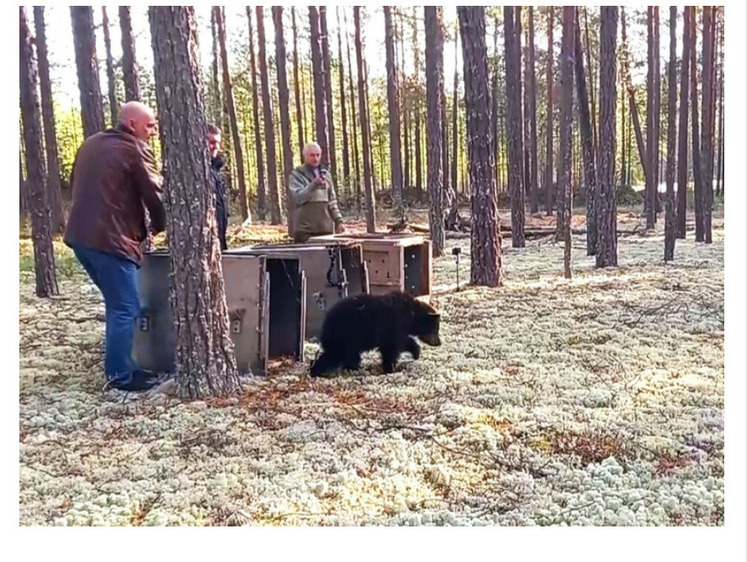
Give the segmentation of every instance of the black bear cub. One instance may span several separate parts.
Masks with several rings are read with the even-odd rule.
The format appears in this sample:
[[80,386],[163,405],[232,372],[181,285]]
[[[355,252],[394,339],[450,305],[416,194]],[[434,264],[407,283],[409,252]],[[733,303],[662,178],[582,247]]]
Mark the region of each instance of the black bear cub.
[[323,353],[311,364],[311,376],[322,376],[335,371],[341,367],[351,370],[361,369],[361,352],[378,348],[381,354],[384,373],[394,372],[400,353],[409,352],[415,360],[420,356],[420,347],[415,337],[432,347],[441,345],[439,334],[439,314],[430,306],[401,291],[382,295],[361,294],[343,299],[334,305],[325,316],[320,340]]

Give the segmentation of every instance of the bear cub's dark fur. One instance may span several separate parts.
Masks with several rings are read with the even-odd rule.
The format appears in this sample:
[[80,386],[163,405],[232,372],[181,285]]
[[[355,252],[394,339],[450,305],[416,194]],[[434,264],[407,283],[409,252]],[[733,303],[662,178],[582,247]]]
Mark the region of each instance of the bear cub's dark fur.
[[394,372],[401,352],[409,352],[416,361],[420,355],[420,347],[415,337],[432,347],[441,345],[439,334],[439,314],[430,306],[405,293],[395,292],[383,295],[360,294],[341,300],[330,309],[324,319],[320,341],[323,352],[311,365],[311,376],[322,376],[335,371],[341,367],[351,370],[361,369],[361,352],[378,348],[381,353],[384,373]]

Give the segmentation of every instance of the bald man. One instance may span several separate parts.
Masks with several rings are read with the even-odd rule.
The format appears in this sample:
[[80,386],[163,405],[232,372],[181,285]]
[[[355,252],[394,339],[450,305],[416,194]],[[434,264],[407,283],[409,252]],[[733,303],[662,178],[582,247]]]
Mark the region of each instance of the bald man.
[[316,143],[308,143],[303,150],[304,164],[294,169],[289,179],[289,189],[295,204],[294,241],[298,243],[307,241],[310,237],[328,234],[344,232],[341,214],[337,202],[334,186],[330,172],[321,166],[321,147]]
[[72,205],[64,236],[65,243],[72,248],[77,258],[104,297],[106,312],[105,358],[105,377],[112,387],[128,391],[146,390],[158,382],[154,375],[137,367],[131,357],[136,317],[140,313],[136,284],[136,272],[142,258],[141,244],[147,236],[144,208],[149,211],[152,231],[159,232],[165,230],[166,214],[162,199],[161,180],[153,154],[147,143],[157,130],[155,113],[140,102],[128,102],[122,107],[115,127],[88,137],[77,152],[71,176]]

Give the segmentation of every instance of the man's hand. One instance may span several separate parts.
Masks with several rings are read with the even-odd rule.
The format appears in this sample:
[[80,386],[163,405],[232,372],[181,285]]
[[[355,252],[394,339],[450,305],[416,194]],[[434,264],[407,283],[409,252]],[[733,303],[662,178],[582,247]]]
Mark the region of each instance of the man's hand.
[[318,175],[312,182],[313,186],[318,189],[326,187],[326,182],[325,178],[321,175]]
[[345,232],[345,228],[343,224],[341,223],[336,223],[335,226],[335,233],[338,234],[343,233]]

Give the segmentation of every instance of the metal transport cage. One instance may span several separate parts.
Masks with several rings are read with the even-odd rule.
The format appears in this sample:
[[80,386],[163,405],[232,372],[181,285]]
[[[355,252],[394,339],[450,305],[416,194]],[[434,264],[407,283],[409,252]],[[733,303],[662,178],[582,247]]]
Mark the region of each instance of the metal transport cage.
[[[269,360],[291,357],[297,361],[303,359],[306,307],[306,278],[299,259],[294,256],[266,256],[237,252],[222,255],[222,264],[231,335],[234,344],[238,370],[243,373],[266,374]],[[173,372],[175,356],[175,331],[169,296],[171,283],[169,254],[165,252],[154,252],[145,255],[138,273],[138,292],[141,308],[136,327],[133,352],[135,359],[143,368],[158,372]]]
[[238,254],[264,256],[269,259],[277,259],[291,256],[299,260],[301,269],[305,272],[307,285],[305,330],[307,338],[319,337],[326,311],[334,304],[345,297],[369,292],[367,268],[363,258],[363,251],[360,242],[341,240],[333,240],[301,243],[261,244],[229,250],[223,256]]
[[411,294],[416,297],[430,297],[432,284],[432,260],[431,241],[422,235],[416,234],[358,233],[345,233],[310,238],[310,242],[350,241],[360,243],[363,249],[363,255],[368,271],[370,293],[375,294],[383,294],[397,290]]

